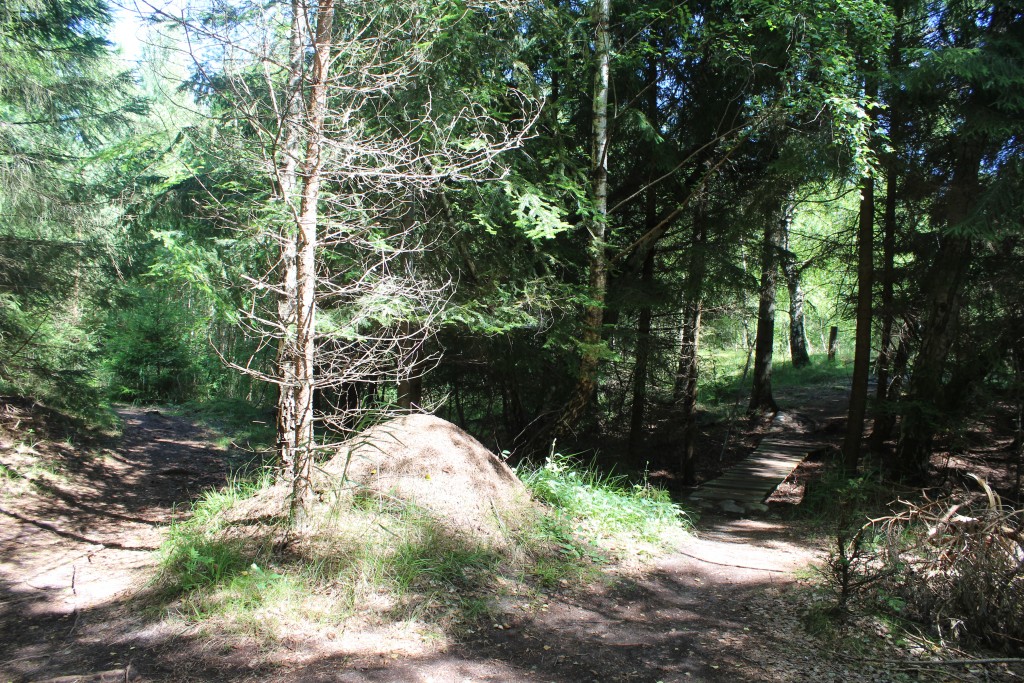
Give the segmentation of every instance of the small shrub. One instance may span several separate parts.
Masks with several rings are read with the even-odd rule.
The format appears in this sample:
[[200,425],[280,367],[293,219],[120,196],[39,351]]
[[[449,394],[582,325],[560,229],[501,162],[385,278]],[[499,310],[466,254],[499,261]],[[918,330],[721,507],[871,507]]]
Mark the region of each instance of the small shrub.
[[250,562],[239,544],[201,537],[191,537],[186,540],[182,535],[173,540],[173,549],[164,560],[164,570],[174,575],[175,589],[186,592],[209,586],[215,586],[225,583],[243,570]]
[[823,564],[817,568],[820,576],[836,596],[838,613],[843,615],[852,596],[881,579],[890,570],[879,566],[875,553],[878,542],[878,532],[868,518],[870,512],[880,510],[893,495],[892,488],[873,473],[851,478],[847,477],[841,467],[835,466],[827,470],[822,479],[809,488],[803,506],[805,511],[826,521],[830,540],[829,552]]
[[207,490],[193,506],[191,517],[185,522],[172,525],[161,548],[161,566],[160,579],[164,585],[165,592],[172,594],[187,593],[201,588],[222,585],[247,568],[256,560],[255,554],[241,540],[224,538],[220,533],[225,526],[224,515],[235,503],[255,491],[260,482],[236,479],[230,485],[218,490]]

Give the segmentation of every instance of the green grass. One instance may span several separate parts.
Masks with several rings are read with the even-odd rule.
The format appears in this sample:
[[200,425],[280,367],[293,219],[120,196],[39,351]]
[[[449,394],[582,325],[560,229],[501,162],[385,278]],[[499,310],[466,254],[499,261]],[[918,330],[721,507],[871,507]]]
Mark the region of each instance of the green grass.
[[[740,396],[741,402],[748,397],[753,361],[744,379],[743,373],[747,358],[747,351],[740,349],[722,349],[701,356],[702,366],[700,384],[700,394],[703,406],[710,408],[717,406],[731,404]],[[811,365],[801,368],[794,368],[789,360],[780,360],[785,356],[777,354],[773,364],[772,381],[773,388],[777,390],[818,387],[830,387],[847,388],[852,374],[852,358],[841,356],[832,362],[823,354],[811,355]]]
[[167,408],[171,412],[185,416],[202,424],[218,434],[216,441],[219,447],[228,448],[235,446],[254,451],[268,450],[273,446],[276,436],[274,418],[271,412],[252,403],[241,399],[215,399],[209,401],[188,403],[181,406],[174,406]]
[[274,551],[286,524],[283,518],[252,526],[229,523],[227,513],[240,502],[271,485],[267,477],[257,480],[238,479],[220,491],[209,491],[193,506],[189,520],[172,526],[162,547],[160,567],[153,594],[159,605],[173,606],[185,618],[196,620],[218,619],[228,629],[250,630],[257,623],[262,634],[272,636],[281,624],[291,621],[340,622],[367,604],[383,605],[377,618],[399,621],[431,611],[443,614],[480,613],[480,603],[495,575],[508,571],[500,553],[476,540],[454,536],[414,506],[398,504],[394,500],[365,498],[353,505],[323,513],[324,527],[317,533],[291,545],[286,553]]
[[316,530],[294,537],[283,553],[279,543],[286,529],[284,515],[258,522],[229,522],[231,509],[272,484],[267,476],[257,480],[238,478],[223,490],[207,492],[193,507],[188,520],[172,526],[161,550],[160,574],[150,595],[158,607],[190,620],[207,621],[220,630],[256,633],[269,639],[299,623],[339,624],[354,616],[364,622],[416,624],[427,633],[443,632],[490,619],[497,600],[504,596],[530,603],[550,590],[592,581],[615,553],[630,557],[649,550],[686,526],[686,517],[664,492],[645,483],[631,484],[622,477],[603,475],[568,458],[555,456],[543,467],[519,473],[537,496],[552,507],[542,510],[529,506],[503,520],[503,538],[496,539],[455,532],[420,508],[386,496],[345,496],[321,503]]
[[773,365],[772,383],[774,387],[782,389],[786,388],[812,386],[831,385],[842,388],[847,388],[853,371],[852,359],[839,358],[834,361],[829,361],[825,355],[812,356],[810,365],[803,368],[794,368],[789,360]]
[[[746,364],[746,351],[742,349],[721,349],[700,356],[701,368],[700,391],[712,401],[730,400],[751,381],[751,373],[754,369],[754,361],[752,357],[750,369],[743,380],[743,369]],[[853,374],[853,359],[842,355],[834,360],[829,360],[825,354],[815,354],[811,356],[811,365],[803,368],[794,368],[792,362],[780,354],[776,354],[772,367],[772,387],[787,388],[836,383],[845,385]]]
[[594,542],[611,537],[632,537],[648,543],[659,543],[668,533],[688,528],[688,517],[679,506],[672,501],[667,491],[653,486],[645,480],[631,484],[625,476],[602,472],[592,465],[586,465],[570,456],[552,454],[541,467],[522,467],[516,472],[536,498],[550,505],[556,512],[567,519],[573,532],[587,541]]
[[187,521],[172,524],[160,551],[161,579],[168,594],[179,594],[210,586],[219,585],[231,580],[266,554],[237,539],[226,539],[221,536],[228,525],[225,515],[237,502],[251,496],[271,483],[271,473],[266,470],[259,476],[246,478],[237,476],[227,486],[217,490],[208,490],[192,505],[191,514]]

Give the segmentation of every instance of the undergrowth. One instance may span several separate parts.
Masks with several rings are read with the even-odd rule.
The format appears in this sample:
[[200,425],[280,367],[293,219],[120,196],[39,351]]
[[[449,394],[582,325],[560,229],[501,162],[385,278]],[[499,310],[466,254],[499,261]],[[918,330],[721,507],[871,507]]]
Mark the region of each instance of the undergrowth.
[[688,519],[682,509],[672,501],[667,491],[653,486],[645,479],[638,483],[630,483],[626,476],[602,472],[592,465],[588,466],[570,456],[552,453],[541,467],[521,466],[516,472],[537,499],[550,505],[555,514],[563,516],[575,532],[596,543],[603,539],[636,540],[656,544],[665,541],[671,533],[688,528]]
[[272,412],[262,411],[258,406],[242,399],[215,399],[204,401],[195,401],[168,408],[172,412],[186,416],[190,419],[201,423],[218,434],[216,439],[217,445],[223,448],[231,447],[257,453],[270,451],[275,441],[276,427]]
[[963,657],[957,647],[983,645],[1017,656],[1024,650],[1024,544],[1022,512],[1006,505],[984,480],[971,474],[979,491],[962,490],[932,500],[870,474],[850,479],[832,469],[806,494],[805,514],[828,530],[830,551],[816,571],[818,581],[811,591],[816,595],[802,617],[810,632],[845,642],[849,632],[875,631],[884,642],[920,655]]
[[192,620],[216,620],[222,629],[239,630],[273,640],[280,631],[343,624],[352,620],[371,625],[417,623],[421,631],[447,632],[488,619],[504,595],[519,603],[542,604],[544,592],[595,579],[601,566],[629,548],[631,554],[641,546],[653,548],[685,528],[685,516],[665,493],[645,483],[630,485],[622,477],[602,475],[568,458],[554,456],[542,467],[518,472],[537,498],[548,504],[543,509],[525,503],[518,518],[505,518],[501,540],[456,533],[415,505],[367,492],[323,502],[315,527],[299,536],[292,533],[283,517],[258,520],[232,512],[250,496],[273,485],[267,475],[255,480],[238,479],[220,491],[206,493],[194,506],[188,519],[172,527],[161,549],[161,570],[150,595],[157,605]]
[[[719,411],[749,397],[749,381],[753,358],[748,366],[745,351],[730,350],[716,352],[700,358],[703,363],[700,384],[701,403],[703,408],[712,412]],[[852,358],[841,357],[830,361],[825,354],[813,354],[809,365],[802,368],[795,368],[789,360],[783,360],[773,365],[772,378],[773,390],[783,392],[788,390],[827,387],[847,388],[852,374]]]

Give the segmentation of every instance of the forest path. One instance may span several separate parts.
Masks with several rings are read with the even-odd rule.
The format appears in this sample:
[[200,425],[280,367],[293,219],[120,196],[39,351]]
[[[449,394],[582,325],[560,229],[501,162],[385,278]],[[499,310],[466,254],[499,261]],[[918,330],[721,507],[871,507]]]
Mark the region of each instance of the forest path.
[[719,477],[705,482],[687,497],[688,501],[702,510],[711,510],[730,514],[747,515],[767,512],[768,508],[765,501],[793,472],[811,452],[823,448],[828,441],[798,416],[779,410],[772,419],[770,428],[753,453],[725,470]]
[[836,657],[805,631],[799,615],[812,598],[799,588],[799,572],[824,552],[812,529],[777,519],[702,518],[697,532],[670,554],[639,569],[608,569],[601,580],[580,589],[565,585],[529,599],[500,598],[493,618],[460,635],[435,639],[411,638],[399,627],[347,628],[324,640],[284,634],[276,642],[237,633],[210,633],[202,624],[140,610],[134,593],[154,574],[157,558],[153,552],[176,513],[175,502],[185,503],[203,488],[224,482],[226,455],[210,446],[206,434],[184,419],[126,408],[124,436],[119,445],[87,460],[69,458],[67,465],[81,468],[58,496],[29,491],[17,497],[3,496],[0,524],[0,681],[31,681],[93,671],[79,680],[198,681],[344,682],[555,681],[561,683],[599,681],[692,682],[889,680],[869,663]]
[[[0,681],[38,679],[70,673],[124,668],[138,646],[125,642],[126,621],[132,618],[123,609],[125,597],[151,578],[158,560],[156,553],[168,524],[188,509],[188,502],[202,491],[225,483],[226,454],[211,444],[212,436],[189,421],[150,409],[124,407],[117,410],[123,422],[123,437],[111,447],[89,449],[66,444],[53,446],[45,452],[33,452],[34,446],[6,443],[0,452],[12,483],[25,482],[20,491],[0,495]],[[22,462],[45,462],[49,476],[34,477],[18,465]]]
[[764,513],[769,509],[765,502],[787,479],[811,453],[830,447],[839,447],[848,408],[849,387],[844,381],[833,384],[802,387],[788,387],[775,393],[780,409],[772,418],[755,450],[723,471],[720,476],[705,482],[687,496],[688,501],[703,511],[733,515],[747,515]]

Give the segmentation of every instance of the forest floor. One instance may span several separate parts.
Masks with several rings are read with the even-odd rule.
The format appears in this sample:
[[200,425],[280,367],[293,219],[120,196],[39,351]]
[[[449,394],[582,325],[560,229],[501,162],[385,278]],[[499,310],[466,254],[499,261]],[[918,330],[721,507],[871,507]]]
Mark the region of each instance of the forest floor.
[[[833,628],[824,636],[809,633],[807,615],[819,614],[830,597],[818,589],[807,567],[825,556],[819,525],[783,520],[777,514],[751,520],[712,516],[701,518],[695,534],[672,552],[639,569],[609,568],[600,580],[585,586],[564,586],[527,605],[499,600],[494,612],[474,626],[441,638],[410,637],[407,629],[348,632],[318,640],[284,635],[273,642],[243,634],[214,632],[201,622],[147,609],[140,596],[159,565],[157,549],[168,527],[203,489],[225,483],[230,454],[212,445],[212,435],[185,419],[153,410],[122,407],[123,435],[113,442],[60,440],[71,427],[46,423],[46,414],[5,400],[0,441],[0,681],[385,681],[817,681],[1020,680],[1021,672],[1006,668],[931,667],[919,661],[929,655],[928,640],[895,642],[885,622],[865,616]],[[829,415],[818,414],[802,420],[834,438]]]

